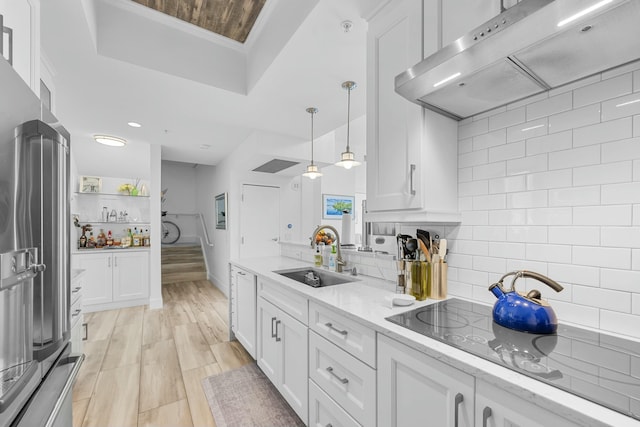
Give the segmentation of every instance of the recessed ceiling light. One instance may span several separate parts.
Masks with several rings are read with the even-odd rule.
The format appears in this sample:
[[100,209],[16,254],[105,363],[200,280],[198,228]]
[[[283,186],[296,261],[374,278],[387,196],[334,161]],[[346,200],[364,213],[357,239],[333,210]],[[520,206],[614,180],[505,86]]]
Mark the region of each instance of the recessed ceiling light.
[[104,145],[116,147],[120,147],[124,146],[128,143],[125,139],[117,137],[104,135],[95,135],[94,137],[95,141]]
[[142,126],[140,123],[134,122],[128,122],[128,124],[130,127],[139,128]]

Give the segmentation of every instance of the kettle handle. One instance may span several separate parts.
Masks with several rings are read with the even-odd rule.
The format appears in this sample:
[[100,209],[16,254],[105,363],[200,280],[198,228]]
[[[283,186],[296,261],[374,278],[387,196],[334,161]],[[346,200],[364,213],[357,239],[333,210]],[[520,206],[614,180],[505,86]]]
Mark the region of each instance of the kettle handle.
[[515,291],[515,284],[516,280],[520,277],[531,278],[535,279],[545,284],[550,287],[557,292],[563,291],[563,287],[560,284],[553,280],[541,274],[532,271],[524,270],[520,270],[507,273],[499,280],[499,283],[502,283],[505,278],[512,275],[516,275],[515,276],[511,284],[511,291]]

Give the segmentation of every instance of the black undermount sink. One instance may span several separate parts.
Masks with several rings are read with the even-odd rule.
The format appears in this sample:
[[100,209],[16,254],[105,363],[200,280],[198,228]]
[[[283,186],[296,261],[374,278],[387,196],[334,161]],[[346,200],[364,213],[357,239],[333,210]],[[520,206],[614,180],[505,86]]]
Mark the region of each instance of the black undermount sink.
[[331,272],[317,268],[307,267],[299,268],[275,271],[273,272],[281,275],[301,283],[314,287],[323,287],[359,281],[353,277]]

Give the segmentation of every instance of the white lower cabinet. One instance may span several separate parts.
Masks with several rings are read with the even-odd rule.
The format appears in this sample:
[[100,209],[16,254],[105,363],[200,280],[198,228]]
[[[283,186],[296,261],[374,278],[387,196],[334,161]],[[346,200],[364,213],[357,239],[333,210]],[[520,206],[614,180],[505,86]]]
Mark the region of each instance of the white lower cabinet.
[[310,382],[314,382],[361,425],[366,426],[375,426],[376,420],[375,410],[376,400],[376,371],[364,363],[325,339],[313,331],[309,331],[309,372]]
[[230,294],[231,324],[231,329],[236,338],[253,358],[256,359],[256,275],[232,265],[231,270],[231,290]]
[[89,311],[109,309],[134,305],[140,305],[148,303],[149,295],[149,255],[147,251],[132,252],[72,254],[72,267],[86,270],[85,274],[82,305]]
[[324,427],[328,426],[335,427],[360,427],[360,424],[356,421],[341,407],[334,401],[319,387],[315,384],[313,380],[309,380],[309,421],[308,425],[311,427]]
[[442,427],[470,427],[474,425],[474,377],[378,333],[378,377],[377,381],[378,409],[377,414],[378,426],[393,427],[411,427],[421,424]]
[[479,379],[476,382],[476,411],[475,418],[477,427],[500,427],[504,426],[517,427],[576,427],[580,425],[566,419],[525,400],[521,399],[506,391]]
[[258,315],[257,356],[257,364],[263,371],[302,420],[306,422],[308,415],[308,327],[260,296],[257,301]]
[[83,289],[85,281],[84,277],[84,273],[83,273],[71,280],[71,299],[70,319],[71,329],[70,333],[71,351],[75,353],[83,353],[83,340],[85,339],[85,335],[84,331],[85,325],[83,321],[82,299]]

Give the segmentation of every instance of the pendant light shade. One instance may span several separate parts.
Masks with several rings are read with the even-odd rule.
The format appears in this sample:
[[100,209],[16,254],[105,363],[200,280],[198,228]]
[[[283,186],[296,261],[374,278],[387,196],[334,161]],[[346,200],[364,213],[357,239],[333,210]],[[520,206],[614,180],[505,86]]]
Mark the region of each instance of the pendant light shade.
[[355,154],[350,151],[349,139],[350,137],[350,98],[351,90],[357,87],[356,83],[352,81],[346,81],[342,83],[342,88],[348,90],[347,128],[347,138],[346,151],[341,153],[341,157],[339,162],[335,163],[336,166],[344,167],[346,169],[350,169],[361,164],[355,160]]
[[323,175],[318,169],[317,165],[314,164],[313,157],[313,151],[314,153],[313,146],[314,141],[313,132],[313,117],[318,111],[318,109],[314,107],[310,107],[305,110],[311,115],[311,163],[307,166],[306,170],[302,175],[311,179],[314,179]]

